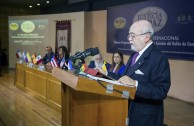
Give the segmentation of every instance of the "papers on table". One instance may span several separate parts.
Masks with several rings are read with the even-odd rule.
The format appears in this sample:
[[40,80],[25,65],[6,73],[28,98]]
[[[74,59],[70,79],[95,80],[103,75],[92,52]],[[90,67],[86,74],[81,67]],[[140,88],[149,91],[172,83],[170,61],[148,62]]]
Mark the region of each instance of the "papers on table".
[[102,81],[113,84],[117,85],[128,86],[125,84],[123,84],[115,80],[111,80],[99,77],[94,76],[87,74],[87,78],[88,77],[94,80],[98,80]]

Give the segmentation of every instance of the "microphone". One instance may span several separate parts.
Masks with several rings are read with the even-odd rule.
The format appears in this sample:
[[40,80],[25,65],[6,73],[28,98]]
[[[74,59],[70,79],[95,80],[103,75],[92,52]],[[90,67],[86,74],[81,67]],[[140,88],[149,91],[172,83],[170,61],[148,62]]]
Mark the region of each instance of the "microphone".
[[84,59],[88,56],[93,56],[99,54],[99,50],[98,47],[94,47],[96,48],[89,48],[87,49],[83,52],[76,52],[76,54],[72,56],[70,56],[70,58],[73,62],[78,59],[84,60],[82,59]]

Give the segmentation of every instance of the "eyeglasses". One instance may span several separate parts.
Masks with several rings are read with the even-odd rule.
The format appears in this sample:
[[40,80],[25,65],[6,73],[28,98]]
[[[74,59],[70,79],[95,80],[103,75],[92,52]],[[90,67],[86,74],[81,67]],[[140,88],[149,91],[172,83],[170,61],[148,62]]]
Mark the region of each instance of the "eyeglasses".
[[95,58],[95,60],[102,60],[102,58]]
[[127,40],[130,40],[130,37],[133,41],[135,37],[147,34],[149,33],[150,34],[152,32],[146,32],[141,34],[129,33],[128,37],[127,35]]

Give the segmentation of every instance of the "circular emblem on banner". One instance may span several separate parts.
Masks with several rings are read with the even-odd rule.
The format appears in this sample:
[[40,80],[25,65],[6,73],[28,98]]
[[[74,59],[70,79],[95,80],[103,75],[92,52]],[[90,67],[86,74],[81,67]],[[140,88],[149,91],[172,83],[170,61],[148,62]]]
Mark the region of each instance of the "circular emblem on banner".
[[10,30],[14,31],[18,30],[19,26],[17,23],[11,23],[9,26]]
[[30,33],[34,31],[35,27],[35,24],[31,21],[24,21],[21,25],[21,27],[22,31],[26,33]]
[[151,23],[153,27],[155,32],[157,32],[161,30],[166,24],[167,22],[167,18],[168,18],[166,13],[162,8],[156,7],[148,7],[144,8],[140,10],[136,13],[134,17],[133,22],[140,20],[147,20]]
[[114,24],[115,28],[120,29],[122,29],[126,24],[126,19],[122,17],[119,17],[114,20]]

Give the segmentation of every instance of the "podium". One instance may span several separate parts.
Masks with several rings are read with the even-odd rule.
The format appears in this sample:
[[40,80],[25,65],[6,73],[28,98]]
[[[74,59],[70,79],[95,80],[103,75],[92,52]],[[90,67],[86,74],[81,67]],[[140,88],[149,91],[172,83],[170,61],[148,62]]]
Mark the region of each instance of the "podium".
[[[100,82],[100,83],[96,81],[83,76],[77,75],[70,71],[65,71],[58,68],[53,68],[52,75],[61,81],[62,111],[62,126],[126,126],[128,122],[128,99],[129,98],[134,100],[136,89],[135,87],[128,87],[120,85],[115,85],[105,82]],[[128,93],[128,98],[127,99],[125,94]]]

